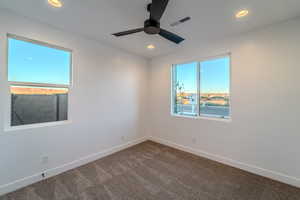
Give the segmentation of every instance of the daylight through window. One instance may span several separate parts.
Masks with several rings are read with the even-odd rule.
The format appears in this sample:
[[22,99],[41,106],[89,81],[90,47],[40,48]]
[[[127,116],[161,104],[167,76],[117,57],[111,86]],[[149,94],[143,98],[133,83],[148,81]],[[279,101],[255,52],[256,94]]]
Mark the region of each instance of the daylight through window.
[[172,89],[173,93],[172,104],[172,113],[176,115],[191,116],[200,116],[220,118],[230,118],[230,56],[226,56],[213,59],[183,64],[174,65],[172,69],[172,82],[173,84]]
[[10,110],[11,114],[10,121],[11,126],[16,126],[30,124],[68,120],[68,95],[71,82],[71,51],[58,47],[30,40],[16,36],[8,35],[8,80],[10,85],[11,101],[11,105]]

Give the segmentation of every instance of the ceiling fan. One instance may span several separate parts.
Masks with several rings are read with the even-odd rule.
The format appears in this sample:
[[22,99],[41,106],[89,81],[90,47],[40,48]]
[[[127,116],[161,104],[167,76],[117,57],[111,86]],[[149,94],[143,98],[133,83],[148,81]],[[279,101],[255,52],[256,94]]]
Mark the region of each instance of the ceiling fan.
[[117,37],[136,33],[144,31],[147,34],[152,34],[150,35],[158,34],[164,38],[168,40],[177,44],[181,43],[185,39],[160,27],[160,20],[166,8],[169,1],[170,0],[152,0],[152,3],[148,4],[147,9],[148,12],[150,12],[150,18],[145,21],[144,23],[144,27],[126,31],[112,34],[113,35]]

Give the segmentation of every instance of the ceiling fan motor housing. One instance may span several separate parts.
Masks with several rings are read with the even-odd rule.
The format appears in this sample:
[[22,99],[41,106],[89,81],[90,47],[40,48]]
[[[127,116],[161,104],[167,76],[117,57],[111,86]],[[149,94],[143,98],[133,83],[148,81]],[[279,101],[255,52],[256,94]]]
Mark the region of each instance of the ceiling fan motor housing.
[[158,34],[160,31],[160,23],[154,20],[149,19],[145,21],[144,24],[144,32],[148,34]]

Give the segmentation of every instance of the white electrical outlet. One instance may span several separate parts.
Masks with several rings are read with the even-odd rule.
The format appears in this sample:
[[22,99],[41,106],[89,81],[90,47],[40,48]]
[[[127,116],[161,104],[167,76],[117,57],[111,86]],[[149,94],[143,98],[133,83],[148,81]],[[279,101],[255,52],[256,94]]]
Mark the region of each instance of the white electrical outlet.
[[126,137],[125,139],[125,136],[123,136],[121,137],[122,141],[125,141]]

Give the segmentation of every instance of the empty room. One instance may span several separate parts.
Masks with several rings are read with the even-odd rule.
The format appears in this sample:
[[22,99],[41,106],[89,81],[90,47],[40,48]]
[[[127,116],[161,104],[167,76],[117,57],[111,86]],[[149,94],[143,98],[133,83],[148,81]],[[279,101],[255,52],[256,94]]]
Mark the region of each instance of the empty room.
[[67,0],[0,0],[0,200],[300,200],[300,83],[300,0],[294,0]]

